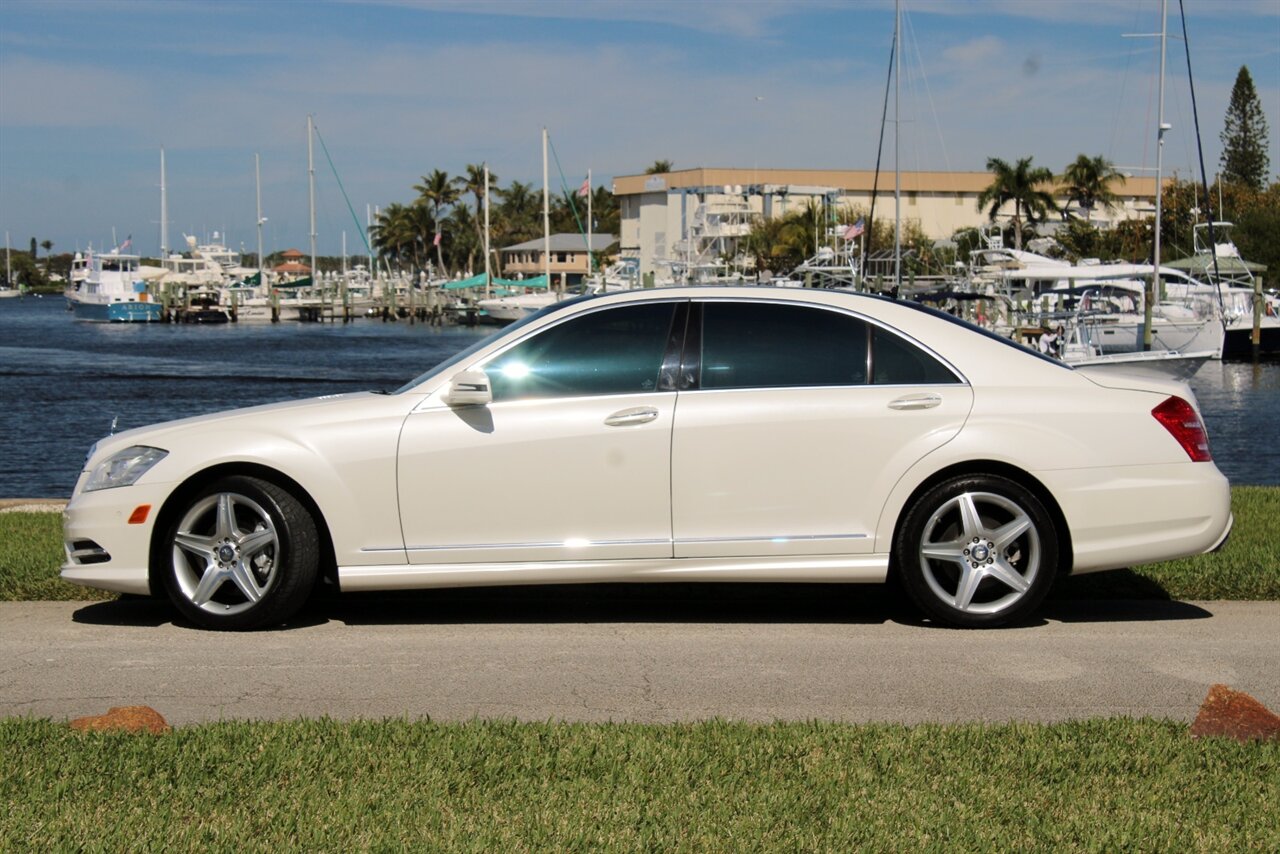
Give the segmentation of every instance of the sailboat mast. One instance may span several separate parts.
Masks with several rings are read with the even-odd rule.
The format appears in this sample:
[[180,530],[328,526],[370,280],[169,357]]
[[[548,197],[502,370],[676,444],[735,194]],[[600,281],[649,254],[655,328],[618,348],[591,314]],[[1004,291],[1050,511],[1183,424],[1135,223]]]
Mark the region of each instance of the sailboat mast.
[[550,265],[549,216],[548,145],[548,134],[545,125],[542,131],[543,188],[544,240],[544,273],[548,290],[551,286]]
[[260,169],[260,155],[255,152],[255,176],[257,221],[257,255],[258,283],[259,287],[264,286],[263,275],[263,227],[265,220],[262,213]]
[[490,233],[490,211],[489,190],[490,172],[486,161],[484,165],[484,203],[483,207],[484,217],[484,253],[485,283],[485,295],[487,299],[491,294]]
[[168,243],[166,173],[165,162],[165,150],[161,145],[160,154],[160,193],[161,197],[160,224],[160,254],[162,261],[169,257]]
[[894,76],[895,86],[894,101],[895,123],[894,148],[895,174],[895,212],[894,245],[895,295],[901,294],[901,239],[900,216],[901,198],[900,175],[900,87],[901,45],[901,17],[900,0],[895,0],[895,17]]
[[591,170],[589,167],[587,178],[587,210],[588,228],[587,247],[588,269],[588,275],[594,274],[594,261],[592,245],[593,239],[592,202],[593,191]]
[[1167,0],[1162,0],[1160,43],[1160,70],[1158,86],[1158,116],[1156,162],[1153,273],[1144,302],[1143,351],[1150,351],[1153,340],[1153,308],[1161,292],[1161,277],[1160,273],[1161,255],[1162,184],[1162,166],[1164,134],[1171,127],[1164,121],[1164,94],[1166,63],[1167,29]]
[[307,140],[308,162],[309,190],[310,222],[310,248],[312,285],[316,283],[317,270],[316,261],[316,241],[317,237],[316,228],[315,201],[314,165],[313,152],[313,116],[308,113],[307,122]]

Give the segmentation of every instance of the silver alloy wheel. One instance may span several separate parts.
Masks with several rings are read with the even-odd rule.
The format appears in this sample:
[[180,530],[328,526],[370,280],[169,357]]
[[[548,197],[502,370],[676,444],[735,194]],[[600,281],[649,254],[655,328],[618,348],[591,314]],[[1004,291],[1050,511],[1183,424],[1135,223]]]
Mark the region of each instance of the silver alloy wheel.
[[212,614],[231,615],[245,611],[260,601],[275,581],[280,549],[279,536],[271,516],[260,504],[239,493],[218,492],[203,498],[192,506],[182,518],[173,537],[172,564],[174,577],[183,596],[193,605]]
[[966,614],[994,614],[1010,608],[1031,589],[1041,564],[1040,536],[1032,519],[1022,507],[1004,496],[989,492],[964,492],[949,499],[934,512],[925,526],[919,545],[919,554],[924,580],[941,602]]

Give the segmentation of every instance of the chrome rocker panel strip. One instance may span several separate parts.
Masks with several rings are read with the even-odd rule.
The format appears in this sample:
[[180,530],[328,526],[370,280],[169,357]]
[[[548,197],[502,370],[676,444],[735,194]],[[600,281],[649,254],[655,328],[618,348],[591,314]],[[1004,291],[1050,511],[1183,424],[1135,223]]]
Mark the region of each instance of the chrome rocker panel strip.
[[338,567],[339,587],[345,591],[359,591],[533,584],[625,582],[696,582],[700,581],[881,583],[887,579],[889,554],[827,556],[699,558],[592,561],[562,561],[486,564],[423,564]]

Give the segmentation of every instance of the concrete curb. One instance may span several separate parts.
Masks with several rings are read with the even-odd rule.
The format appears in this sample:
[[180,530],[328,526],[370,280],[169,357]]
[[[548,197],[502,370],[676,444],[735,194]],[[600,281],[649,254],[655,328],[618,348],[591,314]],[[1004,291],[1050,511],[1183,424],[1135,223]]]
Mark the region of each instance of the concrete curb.
[[0,513],[7,512],[61,512],[68,502],[64,499],[40,498],[5,498],[0,500]]

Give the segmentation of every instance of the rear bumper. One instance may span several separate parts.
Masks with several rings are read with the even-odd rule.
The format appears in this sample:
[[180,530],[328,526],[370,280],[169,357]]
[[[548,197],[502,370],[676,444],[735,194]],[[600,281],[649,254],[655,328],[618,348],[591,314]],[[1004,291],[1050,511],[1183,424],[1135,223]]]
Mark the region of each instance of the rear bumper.
[[1206,553],[1220,547],[1230,533],[1233,523],[1229,482],[1212,463],[1189,462],[1164,465],[1133,466],[1102,469],[1036,472],[1058,501],[1070,529],[1074,559],[1071,573],[1075,574],[1128,567]]

